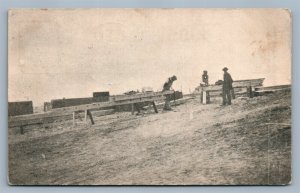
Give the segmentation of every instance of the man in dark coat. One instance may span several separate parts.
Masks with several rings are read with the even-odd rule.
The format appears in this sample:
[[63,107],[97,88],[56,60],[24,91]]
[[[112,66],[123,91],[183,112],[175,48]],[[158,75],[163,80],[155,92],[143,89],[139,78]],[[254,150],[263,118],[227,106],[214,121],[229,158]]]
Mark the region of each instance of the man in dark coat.
[[223,94],[222,92],[223,98],[223,105],[227,105],[225,104],[231,105],[231,90],[233,90],[232,84],[233,82],[231,75],[227,72],[228,70],[228,68],[226,67],[224,68],[223,69],[224,73],[223,84]]
[[[163,90],[161,91],[167,91],[171,89],[173,82],[177,80],[177,78],[175,75],[173,76],[169,78],[168,78],[167,82],[165,82],[163,86]],[[171,95],[166,95],[164,110],[172,110],[170,105]]]

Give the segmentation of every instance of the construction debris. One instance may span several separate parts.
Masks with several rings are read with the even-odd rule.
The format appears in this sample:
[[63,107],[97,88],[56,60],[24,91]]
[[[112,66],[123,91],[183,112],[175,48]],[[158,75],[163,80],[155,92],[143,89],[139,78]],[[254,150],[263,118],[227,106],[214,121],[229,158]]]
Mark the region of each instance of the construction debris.
[[10,117],[8,121],[9,127],[20,127],[22,134],[23,126],[35,124],[43,124],[44,122],[48,122],[54,120],[59,117],[68,115],[73,114],[73,119],[75,119],[75,113],[85,111],[85,118],[88,114],[93,123],[92,117],[91,110],[94,110],[106,108],[110,108],[115,106],[148,102],[154,103],[154,101],[161,101],[165,99],[165,95],[174,93],[171,91],[165,91],[163,92],[141,93],[134,95],[117,95],[110,97],[110,101],[106,102],[101,102],[83,105],[73,106],[69,107],[57,108],[47,112],[28,115],[14,116]]

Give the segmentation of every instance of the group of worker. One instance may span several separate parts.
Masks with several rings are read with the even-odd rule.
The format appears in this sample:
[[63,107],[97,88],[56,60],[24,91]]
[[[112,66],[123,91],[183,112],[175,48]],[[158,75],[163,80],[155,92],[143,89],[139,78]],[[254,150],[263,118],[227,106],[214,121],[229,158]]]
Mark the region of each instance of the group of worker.
[[[222,105],[231,105],[231,94],[234,98],[233,85],[232,87],[233,80],[231,76],[228,72],[228,68],[226,67],[225,66],[222,70],[224,71],[223,80],[222,82],[221,80],[222,87],[222,91],[223,101]],[[203,72],[202,79],[203,84],[204,82],[204,86],[208,86],[209,85],[208,80],[208,73],[205,69]],[[218,83],[221,81],[217,81]]]
[[[233,85],[232,87],[233,80],[231,76],[228,72],[228,68],[226,67],[225,67],[221,70],[224,71],[222,85],[222,92],[223,100],[222,105],[231,105],[231,96],[233,92]],[[175,75],[171,77],[164,83],[162,92],[163,91],[171,90],[173,82],[177,80],[177,78]],[[205,69],[203,72],[202,79],[202,81],[206,87],[207,86],[209,85],[209,80],[208,73]],[[172,110],[170,104],[171,99],[171,95],[167,95],[165,101],[164,111],[165,110]]]

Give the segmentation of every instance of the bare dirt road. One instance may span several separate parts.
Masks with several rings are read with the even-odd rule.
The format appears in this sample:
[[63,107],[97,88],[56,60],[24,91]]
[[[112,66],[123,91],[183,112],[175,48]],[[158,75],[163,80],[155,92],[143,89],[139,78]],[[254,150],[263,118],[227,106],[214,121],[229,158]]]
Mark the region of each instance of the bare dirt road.
[[291,162],[291,99],[290,92],[277,93],[253,98],[239,98],[234,100],[232,106],[221,107],[219,101],[206,105],[201,105],[197,99],[191,100],[182,105],[175,107],[175,112],[152,113],[141,116],[132,115],[125,112],[95,118],[95,125],[78,124],[73,128],[71,121],[59,122],[44,126],[35,126],[26,129],[24,135],[19,135],[14,128],[9,128],[9,179],[12,184],[49,184],[64,185],[71,184],[76,185],[105,184],[128,185],[135,184],[156,185],[235,184],[285,184],[290,182]]

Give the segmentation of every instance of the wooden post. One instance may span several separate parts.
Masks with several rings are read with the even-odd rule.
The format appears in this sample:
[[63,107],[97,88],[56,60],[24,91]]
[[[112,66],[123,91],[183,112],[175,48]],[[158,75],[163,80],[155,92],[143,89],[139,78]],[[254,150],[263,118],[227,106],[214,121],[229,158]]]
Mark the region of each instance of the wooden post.
[[232,99],[235,99],[235,95],[234,88],[232,88],[231,91]]
[[147,111],[149,114],[151,111],[152,102],[148,102],[148,106]]
[[250,86],[248,87],[247,88],[249,98],[253,98],[252,86]]
[[91,113],[90,110],[87,110],[87,115],[89,115],[92,125],[94,125],[94,121]]
[[174,105],[176,108],[176,94],[175,90],[173,94],[174,97],[173,102],[174,100]]
[[20,133],[23,134],[24,134],[24,130],[23,126],[20,126]]
[[131,104],[131,113],[133,116],[134,112],[134,104]]
[[73,112],[73,126],[75,126],[75,112]]
[[203,91],[201,91],[200,96],[200,103],[203,103]]
[[84,112],[84,121],[87,122],[87,110],[88,112],[87,108]]
[[203,91],[203,98],[202,96],[203,100],[202,98],[203,102],[201,103],[206,104],[206,93],[207,95],[206,91]]
[[134,106],[138,113],[140,113],[140,109],[138,104],[136,103],[134,103]]
[[207,101],[206,102],[208,105],[210,102],[210,94],[208,90],[206,93],[207,96],[206,97]]
[[158,111],[154,101],[152,103],[155,113],[158,113]]

